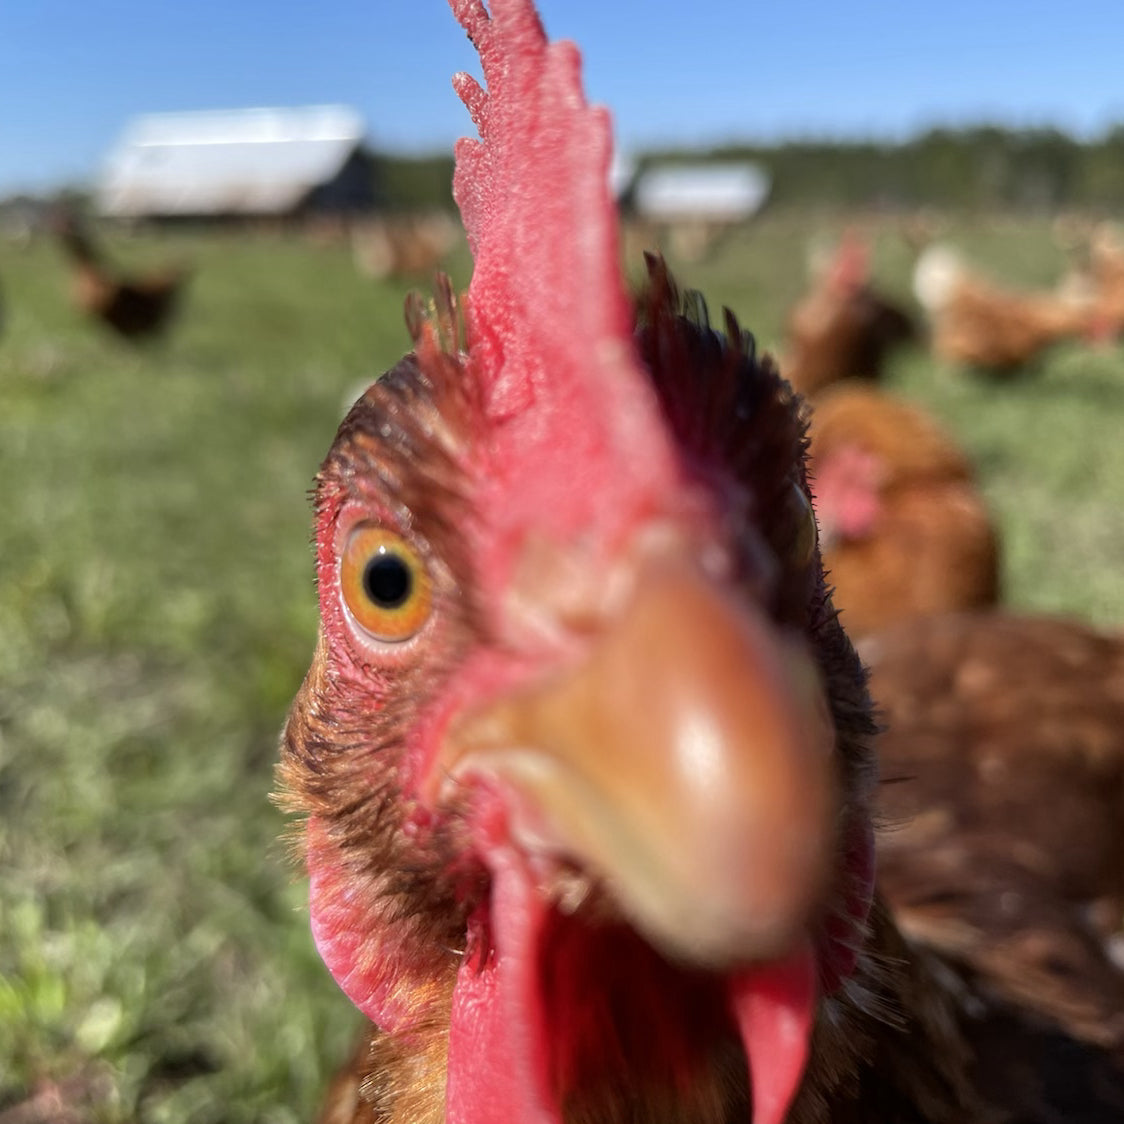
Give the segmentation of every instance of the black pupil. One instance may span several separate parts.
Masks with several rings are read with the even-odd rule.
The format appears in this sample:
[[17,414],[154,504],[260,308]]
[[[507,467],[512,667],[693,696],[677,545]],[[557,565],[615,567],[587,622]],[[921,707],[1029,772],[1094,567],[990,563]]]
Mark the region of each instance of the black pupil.
[[373,603],[384,609],[396,609],[406,602],[410,595],[413,583],[411,571],[403,559],[393,554],[377,554],[366,565],[363,581],[365,592]]

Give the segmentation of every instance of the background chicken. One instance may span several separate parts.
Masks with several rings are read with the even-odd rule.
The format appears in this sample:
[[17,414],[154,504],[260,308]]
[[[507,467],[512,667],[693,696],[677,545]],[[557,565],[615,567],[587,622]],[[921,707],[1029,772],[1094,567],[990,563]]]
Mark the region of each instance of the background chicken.
[[821,268],[810,292],[795,306],[789,316],[786,350],[781,366],[786,377],[802,393],[809,396],[842,379],[859,378],[877,381],[881,378],[887,357],[894,348],[914,339],[918,333],[913,318],[908,312],[879,293],[870,282],[869,245],[851,230],[841,240],[832,258]]
[[991,613],[948,615],[897,627],[864,642],[861,651],[873,670],[872,687],[886,727],[878,745],[884,783],[878,801],[889,826],[880,843],[879,879],[906,933],[963,966],[993,995],[1027,1008],[1124,1058],[1124,681],[1124,640],[1063,619]]
[[352,256],[358,271],[364,276],[377,280],[389,278],[430,276],[456,244],[459,234],[454,219],[443,211],[426,214],[381,217],[353,226],[351,233]]
[[67,210],[56,219],[59,241],[73,266],[73,288],[75,301],[83,312],[99,320],[123,338],[134,340],[158,335],[165,330],[176,312],[190,272],[182,267],[169,267],[140,275],[129,275],[112,267],[95,243],[89,231],[73,212]]
[[1092,310],[1088,298],[1053,292],[1020,292],[1007,290],[972,274],[953,250],[941,244],[930,246],[920,257],[914,275],[914,292],[931,319],[935,354],[944,360],[998,373],[1011,373],[1031,361],[1043,350],[1063,340],[1082,336],[1090,332]]
[[1096,340],[1112,340],[1124,330],[1124,243],[1119,228],[1110,223],[1099,223],[1083,233],[1087,236],[1081,244],[1087,251],[1087,260],[1063,279],[1062,288],[1077,299],[1087,302],[1090,309],[1089,333]]
[[[983,1122],[1027,1098],[999,1082],[1007,1060],[1022,1063],[1041,1034],[935,952],[911,951],[872,897],[870,710],[860,666],[828,600],[806,493],[801,412],[786,383],[727,315],[725,337],[711,331],[697,296],[682,304],[659,261],[632,317],[617,268],[616,223],[607,190],[609,121],[583,103],[574,48],[547,44],[533,9],[521,0],[453,4],[481,55],[488,91],[463,75],[456,82],[483,139],[460,143],[455,189],[475,259],[463,351],[452,295],[440,289],[433,315],[410,308],[415,350],[355,404],[321,469],[316,495],[321,641],[285,730],[281,776],[288,804],[304,813],[314,936],[337,981],[377,1027],[362,1051],[357,1117],[385,1121],[602,1121]],[[1109,1065],[1094,1047],[1060,1056],[1071,1098],[1080,1066]],[[976,1048],[986,1041],[1000,1060],[981,1073]],[[1025,1121],[1051,1119],[1048,1088]],[[533,228],[535,252],[513,252]]]
[[816,398],[812,412],[810,462],[824,563],[845,625],[854,636],[915,616],[994,604],[999,594],[999,551],[996,531],[966,455],[929,414],[897,397],[854,382],[833,387]]

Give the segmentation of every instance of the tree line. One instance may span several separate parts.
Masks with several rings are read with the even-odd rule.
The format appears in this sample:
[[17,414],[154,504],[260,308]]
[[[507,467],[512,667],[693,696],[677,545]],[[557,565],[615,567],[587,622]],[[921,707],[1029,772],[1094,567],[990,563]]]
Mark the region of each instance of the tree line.
[[[1015,129],[996,126],[936,128],[904,141],[799,140],[769,144],[737,143],[706,150],[669,149],[640,155],[638,168],[661,162],[751,159],[766,168],[772,176],[771,202],[778,205],[917,207],[930,206],[964,209],[1017,208],[1027,210],[1052,210],[1064,207],[1114,211],[1124,206],[1124,128],[1123,124],[1094,139],[1080,140],[1056,128]],[[382,153],[375,158],[381,200],[388,210],[451,207],[452,156],[409,158]]]

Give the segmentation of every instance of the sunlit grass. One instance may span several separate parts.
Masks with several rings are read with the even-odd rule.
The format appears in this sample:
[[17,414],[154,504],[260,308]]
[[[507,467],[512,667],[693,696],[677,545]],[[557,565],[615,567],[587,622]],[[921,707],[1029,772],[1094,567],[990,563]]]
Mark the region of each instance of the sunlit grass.
[[[190,259],[197,270],[180,325],[166,342],[138,349],[125,346],[80,318],[68,304],[65,270],[50,244],[0,252],[7,315],[0,343],[0,1093],[0,1110],[56,1083],[81,1120],[228,1122],[309,1120],[326,1067],[343,1053],[355,1019],[315,957],[307,932],[303,887],[278,841],[284,823],[267,801],[278,728],[310,656],[316,625],[306,490],[334,431],[346,394],[393,363],[408,344],[400,313],[406,285],[369,283],[356,276],[346,249],[277,236],[184,238],[117,243],[127,260]],[[1021,607],[1072,611],[1107,622],[1124,621],[1124,526],[1117,509],[1124,476],[1124,357],[1074,346],[1056,351],[1026,380],[997,386],[936,366],[918,350],[894,364],[890,383],[926,403],[955,429],[976,457],[1005,534],[1007,593]],[[766,345],[779,340],[784,311],[804,285],[807,240],[839,231],[834,218],[778,215],[728,239],[700,264],[679,266],[680,278],[735,309]],[[952,235],[1000,276],[1044,282],[1063,265],[1044,224],[955,227]],[[876,246],[877,272],[891,290],[906,293],[910,253],[888,226]]]

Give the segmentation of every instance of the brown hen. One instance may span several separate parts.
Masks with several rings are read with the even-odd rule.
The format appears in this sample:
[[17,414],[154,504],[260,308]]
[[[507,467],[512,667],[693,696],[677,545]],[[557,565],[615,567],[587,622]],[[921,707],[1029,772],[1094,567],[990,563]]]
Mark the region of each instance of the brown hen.
[[811,429],[810,463],[824,564],[834,589],[833,599],[850,634],[859,636],[912,617],[995,604],[999,593],[999,551],[996,531],[967,457],[940,425],[920,408],[890,394],[855,383],[833,387],[814,400]]
[[880,842],[880,882],[907,934],[969,969],[989,993],[1041,1013],[1077,1037],[1109,1047],[1124,1060],[1124,639],[1073,621],[996,613],[950,615],[902,626],[864,641],[861,651],[872,669],[872,689],[887,727],[878,744],[884,783],[878,803],[890,826]]
[[83,312],[103,323],[119,336],[132,341],[152,337],[165,331],[176,312],[189,277],[189,271],[182,267],[170,267],[143,275],[128,275],[115,269],[95,243],[90,233],[73,213],[63,213],[56,221],[59,239],[73,267],[73,289],[75,302]]
[[1088,298],[1053,292],[1022,292],[1005,289],[972,274],[953,251],[941,244],[929,247],[919,258],[914,277],[915,293],[931,319],[933,350],[943,360],[998,374],[1013,374],[1055,343],[1088,335],[1093,325],[1094,308]]
[[854,232],[848,232],[840,243],[832,260],[821,271],[810,292],[794,307],[789,317],[786,351],[781,364],[783,373],[798,391],[811,397],[826,387],[845,379],[856,378],[878,381],[882,376],[887,358],[895,348],[916,338],[918,330],[910,313],[874,289],[869,276],[869,247]]
[[431,276],[456,243],[459,233],[454,219],[443,211],[381,217],[353,226],[351,232],[351,245],[353,261],[359,274],[376,280],[407,277],[417,278]]
[[1090,331],[1094,338],[1108,340],[1115,338],[1124,330],[1124,241],[1118,228],[1109,224],[1103,224],[1093,231],[1089,246],[1089,260],[1087,272],[1079,277],[1077,288],[1091,303],[1091,322]]

